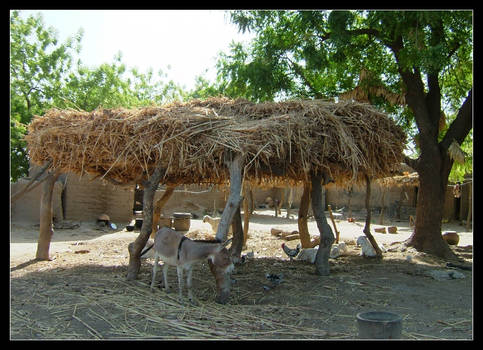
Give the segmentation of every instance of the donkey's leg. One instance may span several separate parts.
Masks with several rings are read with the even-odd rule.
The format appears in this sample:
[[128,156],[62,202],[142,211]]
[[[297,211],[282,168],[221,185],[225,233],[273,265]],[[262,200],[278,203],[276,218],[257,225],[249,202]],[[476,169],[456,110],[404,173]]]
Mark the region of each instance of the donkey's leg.
[[192,292],[192,267],[193,266],[189,265],[186,267],[187,273],[187,283],[188,297],[190,302],[194,303],[194,300]]
[[155,252],[155,258],[152,273],[152,278],[151,287],[150,287],[153,292],[153,290],[158,266],[159,257]]
[[168,278],[168,271],[169,265],[166,263],[164,263],[163,268],[163,281],[164,287],[166,292],[169,293]]
[[183,266],[179,265],[177,267],[177,271],[179,290],[179,300],[181,304],[182,302],[182,291],[184,282],[183,281]]

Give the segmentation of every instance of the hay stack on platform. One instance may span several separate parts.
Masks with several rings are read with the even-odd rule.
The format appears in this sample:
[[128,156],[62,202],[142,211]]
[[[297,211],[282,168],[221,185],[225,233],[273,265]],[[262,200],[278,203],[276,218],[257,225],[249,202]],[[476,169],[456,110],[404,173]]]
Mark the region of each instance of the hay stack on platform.
[[276,103],[271,102],[256,104],[242,99],[213,98],[202,101],[196,100],[185,103],[175,103],[161,107],[153,107],[134,109],[98,109],[91,112],[52,109],[43,116],[34,118],[29,127],[27,138],[30,160],[38,165],[52,159],[52,167],[67,172],[94,174],[120,184],[137,183],[159,163],[167,169],[163,183],[184,184],[207,183],[221,184],[227,182],[229,178],[224,162],[225,149],[245,154],[246,179],[260,183],[293,182],[304,181],[310,169],[329,172],[336,181],[359,180],[365,172],[374,177],[389,176],[394,167],[401,161],[405,140],[405,134],[390,118],[366,104],[345,101],[338,103],[318,100],[306,101],[295,100]]

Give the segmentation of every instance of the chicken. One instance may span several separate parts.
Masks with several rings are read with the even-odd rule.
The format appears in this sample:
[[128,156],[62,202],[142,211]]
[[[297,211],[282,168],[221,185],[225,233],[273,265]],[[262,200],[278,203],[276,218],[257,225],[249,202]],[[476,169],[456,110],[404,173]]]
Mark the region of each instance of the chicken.
[[362,250],[361,251],[361,255],[365,257],[374,257],[376,256],[376,252],[369,240],[368,240],[366,236],[359,236],[357,240],[357,246],[361,246]]
[[295,249],[292,249],[286,246],[283,242],[281,246],[283,250],[288,256],[292,262],[292,259],[296,257],[300,251],[302,245],[298,244]]
[[[211,225],[212,229],[213,232],[216,233],[220,222],[221,218],[214,218],[208,215],[205,215],[203,218],[203,223],[208,223]],[[230,224],[229,228],[228,233],[232,233],[232,228]]]
[[342,255],[345,255],[347,252],[347,247],[345,243],[346,242],[340,242],[337,244],[332,245],[330,253],[330,258],[337,258]]
[[318,247],[313,247],[315,248],[307,248],[301,249],[300,253],[297,255],[296,259],[302,261],[306,261],[312,264],[315,262],[317,251],[318,253]]

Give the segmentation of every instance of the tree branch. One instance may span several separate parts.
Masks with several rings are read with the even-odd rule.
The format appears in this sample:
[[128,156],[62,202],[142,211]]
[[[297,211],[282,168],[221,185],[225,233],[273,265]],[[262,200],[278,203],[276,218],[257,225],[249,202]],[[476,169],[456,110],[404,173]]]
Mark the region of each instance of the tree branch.
[[468,93],[467,97],[458,112],[457,116],[450,126],[443,139],[440,143],[441,148],[446,151],[449,147],[453,140],[461,144],[465,138],[468,134],[472,127],[472,88]]
[[419,159],[414,159],[407,157],[409,156],[404,156],[404,161],[407,165],[416,170],[417,170]]

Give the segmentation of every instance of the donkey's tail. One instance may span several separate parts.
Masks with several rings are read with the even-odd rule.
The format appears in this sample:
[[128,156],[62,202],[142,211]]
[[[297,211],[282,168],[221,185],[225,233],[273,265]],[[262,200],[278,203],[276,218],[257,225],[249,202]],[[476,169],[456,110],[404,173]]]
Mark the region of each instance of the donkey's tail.
[[154,244],[154,242],[152,245],[147,248],[146,248],[141,252],[140,257],[141,257],[146,254],[149,250],[153,248]]

